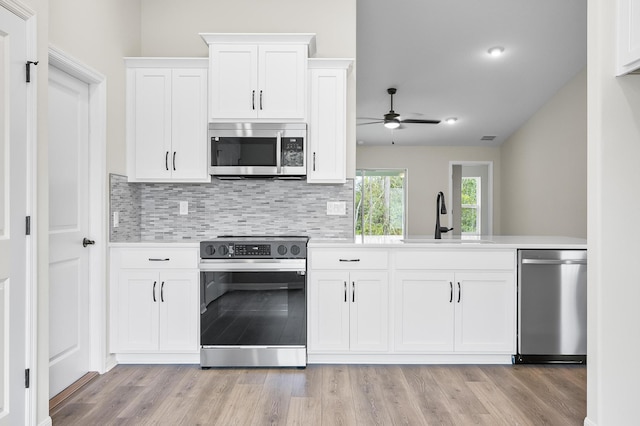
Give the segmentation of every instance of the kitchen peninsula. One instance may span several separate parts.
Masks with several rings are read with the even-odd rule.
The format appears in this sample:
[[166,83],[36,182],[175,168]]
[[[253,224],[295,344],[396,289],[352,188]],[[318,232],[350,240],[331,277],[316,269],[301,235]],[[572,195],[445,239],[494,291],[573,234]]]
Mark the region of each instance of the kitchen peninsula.
[[438,240],[427,237],[411,237],[403,240],[381,239],[375,242],[359,243],[352,240],[332,240],[312,239],[309,244],[308,351],[309,363],[509,363],[516,352],[517,314],[517,249],[586,249],[585,239],[563,237],[493,236],[476,240],[446,238]]

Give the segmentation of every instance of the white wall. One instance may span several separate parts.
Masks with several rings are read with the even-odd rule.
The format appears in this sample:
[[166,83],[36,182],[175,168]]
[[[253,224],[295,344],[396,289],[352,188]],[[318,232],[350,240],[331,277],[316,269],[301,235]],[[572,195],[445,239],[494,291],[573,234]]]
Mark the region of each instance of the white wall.
[[640,412],[637,405],[640,400],[640,370],[637,359],[640,348],[640,287],[637,267],[640,256],[640,227],[636,225],[640,203],[637,184],[640,180],[640,76],[614,77],[616,41],[615,24],[616,2],[609,0],[589,0],[588,5],[588,199],[588,236],[589,261],[588,284],[588,372],[587,424],[602,426],[640,425]]
[[[288,0],[257,1],[252,0],[141,0],[142,9],[141,56],[208,56],[207,47],[198,34],[203,32],[290,33],[316,33],[317,57],[332,58],[356,58],[356,0],[334,0],[312,1]],[[347,124],[347,177],[353,177],[355,168],[355,108],[356,90],[355,68],[348,77]]]
[[[356,168],[398,168],[408,169],[407,180],[408,189],[407,224],[407,233],[411,235],[421,235],[430,236],[434,234],[436,215],[436,198],[439,191],[449,194],[449,161],[493,161],[494,171],[494,202],[496,206],[500,205],[500,193],[501,165],[499,148],[483,147],[435,147],[399,146],[395,145],[382,147],[376,146],[357,146]],[[494,219],[493,234],[500,234],[500,212],[494,208]],[[446,216],[441,218],[441,225],[447,227],[450,219]]]
[[587,121],[586,68],[571,80],[548,102],[502,145],[502,204],[496,204],[502,212],[502,233],[506,235],[560,235],[586,238],[587,227]]

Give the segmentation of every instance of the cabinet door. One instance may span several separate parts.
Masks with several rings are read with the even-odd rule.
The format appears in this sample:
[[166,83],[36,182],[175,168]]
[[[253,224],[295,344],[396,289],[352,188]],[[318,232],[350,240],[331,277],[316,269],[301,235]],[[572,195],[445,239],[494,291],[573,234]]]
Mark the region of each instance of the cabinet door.
[[[472,273],[456,273],[455,278],[456,293],[455,298],[456,335],[455,346],[456,352],[468,352],[515,353],[516,319],[515,311],[516,301],[515,281],[513,273],[491,273],[476,272]],[[458,294],[458,285],[461,290]]]
[[347,296],[351,299],[350,316],[350,350],[355,351],[386,351],[388,347],[388,305],[389,301],[388,294],[388,276],[386,272],[350,272],[350,286],[351,294]]
[[308,346],[310,352],[324,352],[347,351],[349,347],[349,307],[350,301],[349,276],[348,272],[323,272],[311,271],[309,276],[308,319]]
[[117,341],[112,348],[112,352],[154,351],[158,349],[158,313],[160,297],[160,287],[159,274],[152,271],[122,270],[119,275],[118,284],[118,292],[116,317],[116,323],[118,328]]
[[207,155],[207,85],[205,69],[174,69],[172,73],[172,93],[171,116],[172,120],[171,139],[170,166],[172,179],[208,180]]
[[395,306],[395,350],[403,352],[429,352],[433,351],[444,352],[452,352],[454,345],[454,308],[455,304],[453,282],[455,276],[451,273],[438,273],[426,271],[420,272],[401,272],[396,274],[395,288],[396,293]]
[[306,64],[306,56],[307,46],[297,45],[268,45],[259,47],[259,56],[258,63],[259,67],[258,76],[259,80],[257,98],[258,116],[262,118],[275,119],[301,119],[305,118]]
[[256,45],[239,45],[211,44],[210,49],[210,97],[209,101],[210,109],[209,113],[212,119],[223,119],[228,118],[233,119],[256,118],[258,109],[259,96],[258,89],[258,54]]
[[197,351],[199,330],[198,321],[198,273],[194,271],[182,271],[178,272],[161,272],[158,297],[159,303],[159,350],[164,351]]
[[133,98],[133,117],[129,117],[134,126],[133,137],[134,148],[133,153],[135,159],[133,163],[135,169],[128,172],[135,174],[135,179],[165,179],[171,176],[170,166],[171,138],[171,85],[172,75],[170,69],[138,68],[135,72],[135,80]]
[[311,83],[310,98],[308,163],[307,181],[311,183],[344,183],[346,179],[346,70],[334,69],[311,69],[310,74]]

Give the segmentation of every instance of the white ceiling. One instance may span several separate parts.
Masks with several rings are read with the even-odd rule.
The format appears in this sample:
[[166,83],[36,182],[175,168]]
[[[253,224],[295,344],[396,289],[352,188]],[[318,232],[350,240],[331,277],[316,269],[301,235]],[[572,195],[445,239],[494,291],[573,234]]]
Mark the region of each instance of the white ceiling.
[[[587,0],[357,0],[357,117],[382,117],[390,108],[387,87],[395,87],[398,91],[394,98],[394,109],[403,118],[444,119],[448,117],[458,117],[456,125],[438,124],[407,124],[392,133],[381,124],[358,125],[356,130],[358,143],[369,145],[389,145],[393,139],[396,145],[487,146],[501,144],[577,73],[586,66],[586,40]],[[501,58],[490,57],[486,50],[495,45],[504,46],[505,52]],[[482,136],[497,136],[493,142],[480,141]],[[358,119],[358,123],[370,121]]]

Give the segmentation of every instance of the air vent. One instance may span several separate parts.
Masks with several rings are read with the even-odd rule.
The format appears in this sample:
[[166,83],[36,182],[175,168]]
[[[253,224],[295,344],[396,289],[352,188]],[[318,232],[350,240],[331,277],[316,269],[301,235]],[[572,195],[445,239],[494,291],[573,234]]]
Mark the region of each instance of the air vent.
[[497,136],[492,136],[486,135],[488,136],[482,136],[480,140],[483,141],[493,141],[496,137]]

